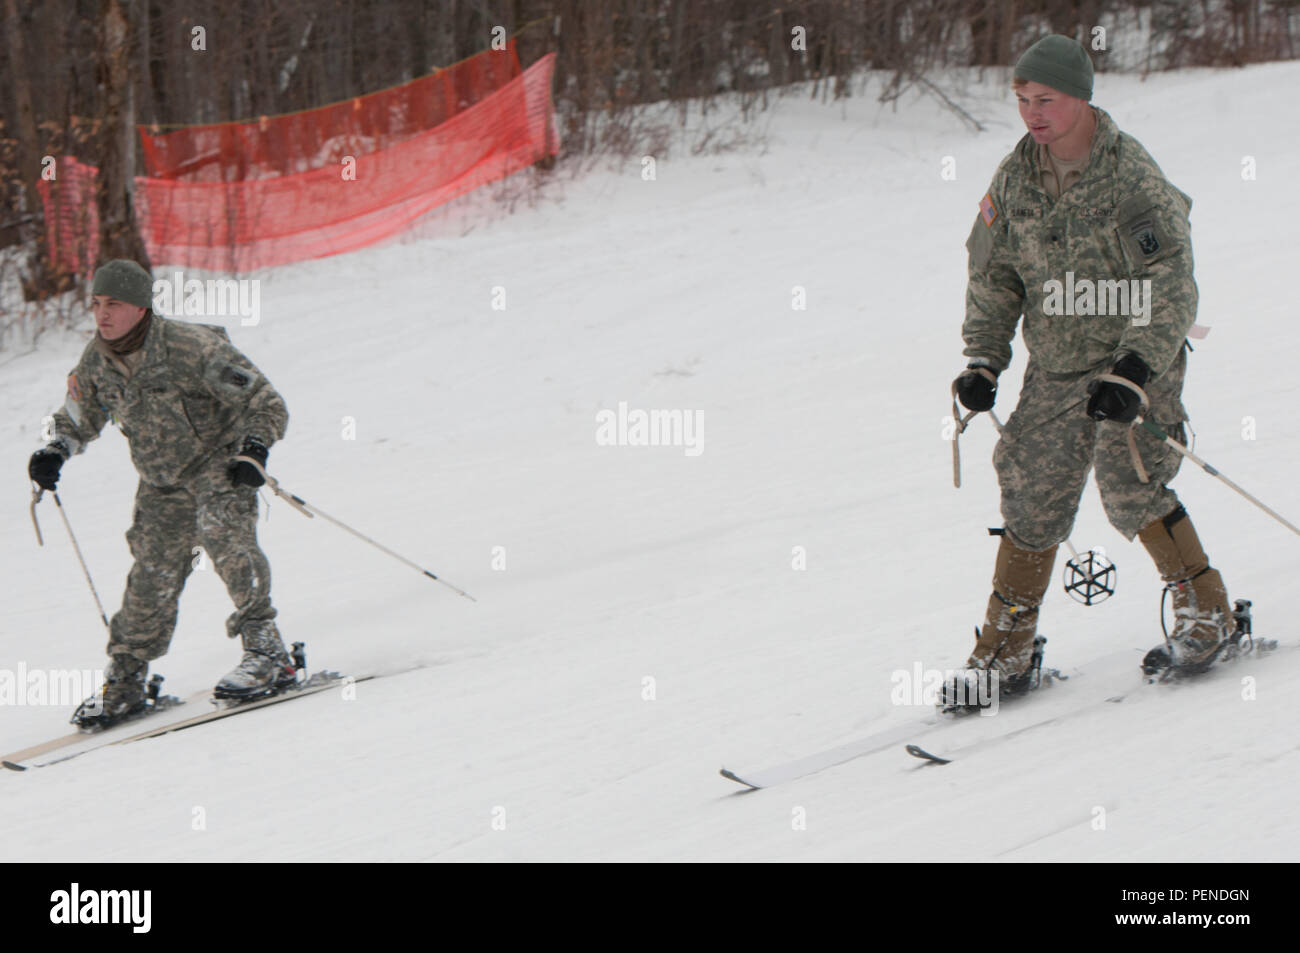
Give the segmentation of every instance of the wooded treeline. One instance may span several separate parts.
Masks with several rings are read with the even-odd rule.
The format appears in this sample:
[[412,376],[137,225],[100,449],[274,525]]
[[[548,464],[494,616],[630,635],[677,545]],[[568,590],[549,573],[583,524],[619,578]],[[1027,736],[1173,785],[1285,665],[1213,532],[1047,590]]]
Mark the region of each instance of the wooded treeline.
[[[1295,56],[1300,0],[706,0],[222,0],[1,0],[0,70],[0,249],[18,244],[37,252],[25,281],[29,295],[45,295],[66,287],[70,277],[46,273],[40,252],[42,225],[35,186],[43,157],[70,153],[105,170],[99,210],[103,255],[144,256],[129,219],[128,176],[142,173],[133,124],[167,126],[248,119],[317,107],[404,82],[487,49],[495,31],[517,36],[524,66],[548,52],[557,52],[554,92],[565,150],[579,154],[601,148],[600,120],[636,104],[738,93],[751,96],[793,83],[814,80],[814,95],[848,96],[850,75],[865,68],[887,71],[886,96],[941,67],[1009,65],[1028,42],[1049,31],[1070,34],[1088,42],[1096,26],[1110,24],[1105,49],[1092,48],[1097,68],[1157,69],[1191,65],[1234,65]],[[1112,53],[1122,42],[1129,55],[1121,64]]]

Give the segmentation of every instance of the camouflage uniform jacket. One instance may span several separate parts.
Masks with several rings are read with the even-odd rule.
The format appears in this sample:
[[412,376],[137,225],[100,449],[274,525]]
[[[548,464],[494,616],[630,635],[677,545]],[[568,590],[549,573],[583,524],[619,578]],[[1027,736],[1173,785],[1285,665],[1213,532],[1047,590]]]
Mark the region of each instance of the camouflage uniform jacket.
[[92,340],[68,380],[68,395],[62,408],[54,414],[54,436],[65,443],[70,453],[81,453],[110,420],[118,424],[129,441],[132,460],[142,480],[159,488],[177,485],[200,470],[216,452],[236,453],[246,436],[257,436],[267,445],[283,437],[289,420],[286,405],[273,387],[244,355],[231,345],[224,328],[177,321],[154,315],[142,348],[140,362],[129,378]]
[[[1192,201],[1172,185],[1139,142],[1118,129],[1106,112],[1096,108],[1097,124],[1088,160],[1079,180],[1054,201],[1042,186],[1039,148],[1028,134],[1000,164],[967,241],[969,261],[964,334],[966,357],[1000,372],[1008,366],[1017,323],[1023,312],[1025,344],[1035,362],[1047,372],[1065,374],[1103,368],[1125,351],[1139,355],[1157,376],[1170,367],[1196,317],[1197,300],[1188,217]],[[1080,279],[1098,289],[1095,300],[1115,302],[1119,284],[1150,279],[1149,313],[1139,319],[1125,314],[1090,314],[1086,299],[1075,313],[1054,313],[1048,282],[1059,282],[1067,295]]]

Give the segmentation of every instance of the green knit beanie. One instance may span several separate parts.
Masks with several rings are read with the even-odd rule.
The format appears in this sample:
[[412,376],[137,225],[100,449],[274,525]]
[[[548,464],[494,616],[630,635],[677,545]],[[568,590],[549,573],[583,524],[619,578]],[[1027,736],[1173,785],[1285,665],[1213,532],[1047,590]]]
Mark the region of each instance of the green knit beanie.
[[153,290],[153,281],[151,275],[135,261],[121,259],[108,261],[95,271],[92,287],[92,296],[105,295],[139,307],[150,308],[152,304]]
[[1029,81],[1038,82],[1071,96],[1088,101],[1092,98],[1094,71],[1090,58],[1080,43],[1067,36],[1057,34],[1045,37],[1036,42],[1024,53],[1017,63],[1014,72],[1015,77]]

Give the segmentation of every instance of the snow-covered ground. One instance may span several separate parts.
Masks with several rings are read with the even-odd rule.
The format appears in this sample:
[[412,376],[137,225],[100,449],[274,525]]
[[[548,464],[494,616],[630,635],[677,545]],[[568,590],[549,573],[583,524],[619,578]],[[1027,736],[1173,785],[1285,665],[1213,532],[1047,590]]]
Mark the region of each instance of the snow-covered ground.
[[[329,693],[24,774],[4,773],[0,836],[8,860],[935,860],[1291,860],[1300,841],[1293,791],[1300,772],[1293,689],[1300,674],[1292,601],[1300,540],[1191,465],[1175,482],[1233,596],[1255,600],[1257,631],[1284,644],[1274,657],[1221,670],[1193,685],[1141,686],[1136,663],[1159,637],[1159,580],[1145,553],[1111,530],[1090,487],[1072,538],[1078,547],[1103,546],[1120,567],[1116,598],[1086,609],[1054,587],[1042,612],[1049,662],[1073,677],[1028,701],[924,736],[939,753],[1066,714],[938,769],[908,758],[900,745],[786,786],[743,796],[716,769],[762,767],[931,715],[890,701],[895,671],[960,665],[988,594],[999,516],[990,424],[980,419],[963,440],[964,488],[955,491],[943,428],[950,379],[960,370],[966,236],[993,169],[1023,132],[1010,93],[991,79],[961,100],[988,128],[977,134],[929,99],[881,109],[871,95],[833,106],[786,98],[766,118],[766,148],[713,156],[661,156],[650,182],[638,162],[554,182],[538,205],[459,233],[286,268],[263,280],[259,326],[217,318],[288,399],[292,422],[269,462],[284,486],[475,594],[475,605],[275,499],[261,527],[286,640],[306,640],[311,663],[353,673],[412,671],[358,685],[355,701]],[[1300,64],[1098,79],[1096,101],[1148,147],[1174,183],[1191,196],[1203,325],[1185,393],[1201,455],[1294,520],[1300,518],[1294,274],[1300,153],[1292,99]],[[26,510],[25,465],[91,326],[0,364],[0,438],[12,496],[1,514],[0,669],[102,666],[105,636],[52,502],[41,503],[47,546],[37,550]],[[135,479],[121,434],[109,433],[66,466],[60,493],[110,613],[121,596]],[[177,695],[209,687],[240,655],[223,634],[229,600],[210,570],[190,579],[172,652],[156,666]],[[600,445],[597,414],[620,407],[700,414],[703,448]],[[15,706],[0,711],[0,752],[67,732],[68,706]],[[1025,356],[1019,348],[998,408],[1009,412]]]

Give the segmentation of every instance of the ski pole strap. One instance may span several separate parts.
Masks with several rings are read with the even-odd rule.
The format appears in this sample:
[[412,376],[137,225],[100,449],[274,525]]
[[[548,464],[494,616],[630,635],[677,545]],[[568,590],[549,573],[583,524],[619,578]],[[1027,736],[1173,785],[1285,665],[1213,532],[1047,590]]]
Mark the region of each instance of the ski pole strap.
[[1149,399],[1142,387],[1125,377],[1110,373],[1105,373],[1098,376],[1096,380],[1121,386],[1129,390],[1138,396],[1140,404],[1139,414],[1143,416],[1149,411]]
[[954,487],[960,488],[961,484],[959,442],[960,435],[978,412],[971,411],[962,417],[955,398],[953,405],[953,419],[955,423],[955,429],[952,440],[953,456],[953,475]]
[[[962,433],[980,411],[972,411],[963,418],[962,409],[957,403],[957,381],[953,381],[953,423],[957,425],[957,429],[953,433],[953,486],[962,487],[962,453],[957,448],[957,442]],[[997,388],[997,375],[987,368],[977,365],[968,369],[979,373],[988,378],[989,383]],[[993,423],[997,424],[998,433],[1002,431],[1002,425],[997,423],[997,417],[993,417]]]
[[1296,534],[1300,536],[1300,530],[1265,504],[1232,481],[1211,465],[1198,457],[1186,447],[1176,441],[1155,424],[1138,416],[1135,423],[1199,466],[1208,474],[1218,479]]
[[[977,415],[978,411],[971,411],[963,416],[958,401],[958,391],[955,379],[951,387],[952,403],[952,418],[955,425],[955,429],[952,440],[953,452],[953,473],[954,487],[960,488],[961,484],[960,468],[959,439],[960,435],[966,428],[971,420]],[[997,375],[984,366],[972,368],[987,378],[996,386]]]
[[43,547],[43,539],[38,520],[36,511],[36,507],[43,496],[44,490],[33,482],[33,491],[30,512],[36,535],[39,545]]
[[1146,393],[1139,385],[1125,377],[1110,373],[1098,375],[1097,380],[1126,388],[1138,396],[1140,404],[1138,416],[1129,427],[1127,435],[1127,443],[1131,458],[1140,482],[1144,484],[1149,483],[1149,476],[1142,462],[1137,445],[1134,432],[1139,423],[1149,411],[1150,402]]
[[261,475],[272,492],[284,499],[292,506],[310,519],[314,516],[308,509],[305,501],[293,494],[281,489],[277,480],[270,475],[259,461],[251,457],[237,454],[233,459],[237,462],[244,462],[253,466]]
[[954,488],[960,488],[961,484],[959,444],[959,437],[966,428],[970,420],[975,416],[976,412],[972,411],[963,416],[961,415],[956,396],[956,389],[954,384],[953,391],[952,418],[955,424],[955,428],[952,439],[953,473]]
[[1127,441],[1129,452],[1140,482],[1144,484],[1149,484],[1149,477],[1142,462],[1135,438],[1135,432],[1139,422],[1143,418],[1137,417],[1127,430]]

